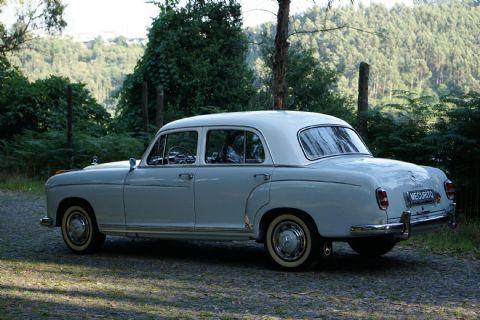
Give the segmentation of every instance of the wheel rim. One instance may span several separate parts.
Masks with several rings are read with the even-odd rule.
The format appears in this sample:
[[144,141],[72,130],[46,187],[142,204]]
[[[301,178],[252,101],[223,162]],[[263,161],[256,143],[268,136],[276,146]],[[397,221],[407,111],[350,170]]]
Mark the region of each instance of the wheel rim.
[[292,221],[283,221],[276,226],[273,232],[272,236],[273,244],[273,248],[276,254],[282,259],[286,261],[293,261],[297,260],[302,257],[306,249],[306,236],[304,231],[302,227],[296,223]]
[[87,218],[80,212],[76,211],[71,214],[68,219],[66,224],[67,230],[67,234],[70,241],[74,244],[80,246],[87,242],[90,231],[90,225]]

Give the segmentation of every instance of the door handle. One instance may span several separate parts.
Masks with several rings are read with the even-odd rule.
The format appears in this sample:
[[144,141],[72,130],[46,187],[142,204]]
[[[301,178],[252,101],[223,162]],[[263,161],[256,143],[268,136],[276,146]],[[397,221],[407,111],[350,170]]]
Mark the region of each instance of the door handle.
[[266,181],[271,179],[271,175],[270,174],[262,173],[260,174],[254,174],[254,178],[263,177],[263,181],[264,180]]
[[194,176],[192,173],[182,173],[178,174],[179,179],[180,178],[184,178],[188,180],[192,180]]

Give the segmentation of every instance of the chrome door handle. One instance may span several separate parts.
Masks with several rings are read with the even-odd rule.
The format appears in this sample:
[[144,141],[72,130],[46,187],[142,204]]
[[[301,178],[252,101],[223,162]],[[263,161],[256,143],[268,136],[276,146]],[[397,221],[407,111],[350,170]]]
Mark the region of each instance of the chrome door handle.
[[182,173],[178,174],[179,179],[180,178],[184,178],[188,180],[192,180],[194,176],[192,173]]
[[264,180],[266,181],[271,179],[271,175],[270,174],[262,173],[260,174],[254,174],[254,178],[263,177],[263,181]]

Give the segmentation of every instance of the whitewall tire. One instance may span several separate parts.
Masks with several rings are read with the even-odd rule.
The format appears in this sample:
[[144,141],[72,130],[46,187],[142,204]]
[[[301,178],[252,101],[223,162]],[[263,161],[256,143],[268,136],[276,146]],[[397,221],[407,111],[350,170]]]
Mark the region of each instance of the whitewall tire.
[[81,254],[95,252],[102,246],[105,240],[105,235],[99,232],[94,215],[90,210],[80,205],[73,205],[66,209],[63,215],[61,223],[62,236],[68,248],[75,253]]
[[[278,266],[287,270],[301,270],[312,266],[317,259],[326,252],[327,256],[331,254],[331,244],[320,240],[315,228],[308,222],[298,216],[291,214],[282,214],[272,220],[267,229],[265,240],[265,244],[266,250],[272,261]],[[326,250],[323,250],[323,244],[326,244]]]

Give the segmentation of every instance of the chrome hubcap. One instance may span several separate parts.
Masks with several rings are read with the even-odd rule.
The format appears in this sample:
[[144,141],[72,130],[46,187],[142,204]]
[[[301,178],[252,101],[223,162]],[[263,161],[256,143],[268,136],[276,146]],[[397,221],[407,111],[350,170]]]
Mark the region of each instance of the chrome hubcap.
[[282,259],[288,261],[293,261],[297,260],[302,257],[305,251],[306,247],[306,238],[304,230],[296,223],[292,221],[284,221],[277,225],[274,230],[272,237],[273,237],[273,247],[277,255]]
[[67,221],[67,230],[68,238],[76,245],[83,245],[87,241],[90,231],[90,227],[87,218],[83,214],[78,212],[73,212],[75,213],[71,214]]

